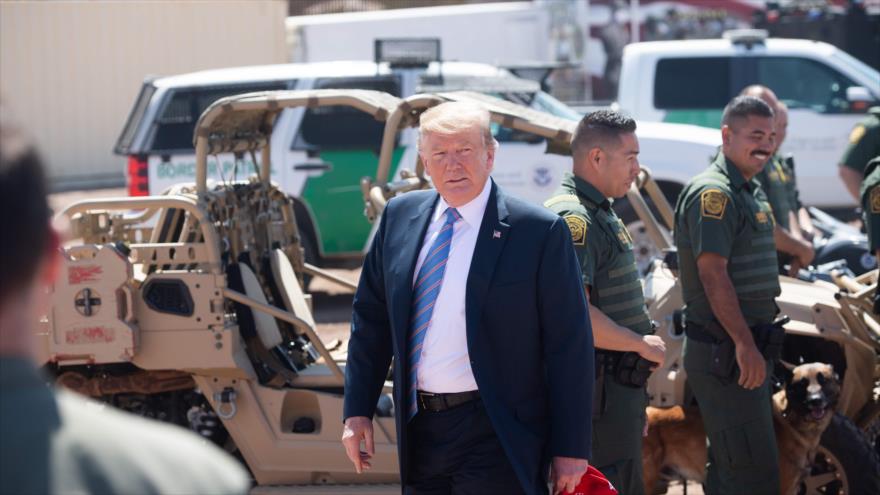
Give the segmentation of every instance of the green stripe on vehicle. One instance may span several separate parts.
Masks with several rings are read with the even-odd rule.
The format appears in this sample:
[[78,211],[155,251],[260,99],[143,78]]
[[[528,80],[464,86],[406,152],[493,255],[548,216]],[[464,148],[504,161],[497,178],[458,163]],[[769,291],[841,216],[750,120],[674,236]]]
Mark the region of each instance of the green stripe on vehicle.
[[695,125],[715,129],[719,129],[721,124],[721,120],[723,109],[701,109],[699,110],[667,110],[663,122]]
[[[324,256],[330,256],[362,253],[371,229],[371,225],[364,215],[364,201],[360,185],[361,178],[365,176],[374,177],[378,166],[377,154],[370,150],[342,150],[338,151],[320,151],[320,157],[324,162],[330,164],[331,169],[318,176],[308,178],[301,196],[311,211]],[[398,148],[393,152],[391,165],[392,177],[395,175],[405,148]]]

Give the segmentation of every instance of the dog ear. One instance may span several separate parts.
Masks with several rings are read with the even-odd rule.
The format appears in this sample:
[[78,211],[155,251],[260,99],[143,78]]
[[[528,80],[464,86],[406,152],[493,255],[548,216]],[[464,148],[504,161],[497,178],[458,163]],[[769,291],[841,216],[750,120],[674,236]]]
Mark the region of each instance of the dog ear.
[[774,364],[774,369],[773,374],[779,386],[784,387],[789,384],[793,378],[793,371],[796,366],[781,360],[777,360]]
[[836,382],[840,382],[840,378],[833,365],[829,364],[827,365],[829,369],[831,375]]

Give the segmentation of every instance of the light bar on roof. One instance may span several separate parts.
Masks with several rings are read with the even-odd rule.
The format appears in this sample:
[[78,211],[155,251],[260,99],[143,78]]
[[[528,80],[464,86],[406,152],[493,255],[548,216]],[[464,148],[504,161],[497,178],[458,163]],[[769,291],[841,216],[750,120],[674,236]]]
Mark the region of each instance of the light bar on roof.
[[375,39],[374,44],[374,58],[376,63],[385,62],[394,67],[425,67],[431,62],[441,60],[441,43],[439,38],[400,38],[396,39]]

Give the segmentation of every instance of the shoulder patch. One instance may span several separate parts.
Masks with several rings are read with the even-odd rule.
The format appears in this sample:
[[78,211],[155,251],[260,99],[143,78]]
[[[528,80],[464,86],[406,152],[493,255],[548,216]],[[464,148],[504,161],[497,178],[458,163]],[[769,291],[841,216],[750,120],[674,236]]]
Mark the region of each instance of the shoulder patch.
[[725,211],[728,200],[728,196],[718,189],[709,189],[702,192],[700,196],[701,204],[701,216],[711,218],[722,219]]
[[880,187],[876,186],[871,189],[870,196],[870,203],[871,213],[880,213]]
[[855,144],[859,142],[865,134],[866,130],[864,125],[859,124],[852,130],[849,137],[849,141],[851,144]]
[[570,194],[563,194],[552,197],[544,202],[544,206],[548,208],[556,204],[564,202],[569,202],[580,203],[580,199],[576,195]]
[[563,217],[571,233],[574,246],[575,245],[584,245],[587,231],[587,223],[585,219],[580,216],[574,215],[568,215]]

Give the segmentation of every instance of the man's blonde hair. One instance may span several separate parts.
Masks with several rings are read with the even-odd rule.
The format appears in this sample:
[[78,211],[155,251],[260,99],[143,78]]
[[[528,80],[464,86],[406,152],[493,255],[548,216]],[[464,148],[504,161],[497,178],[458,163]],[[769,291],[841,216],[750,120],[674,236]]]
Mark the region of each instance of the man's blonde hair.
[[425,134],[430,133],[449,135],[475,128],[479,129],[483,136],[483,143],[487,150],[497,148],[498,144],[492,135],[490,124],[491,120],[489,111],[481,105],[467,102],[445,102],[427,110],[420,116],[419,137],[420,148]]

